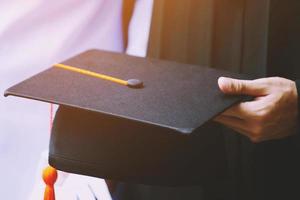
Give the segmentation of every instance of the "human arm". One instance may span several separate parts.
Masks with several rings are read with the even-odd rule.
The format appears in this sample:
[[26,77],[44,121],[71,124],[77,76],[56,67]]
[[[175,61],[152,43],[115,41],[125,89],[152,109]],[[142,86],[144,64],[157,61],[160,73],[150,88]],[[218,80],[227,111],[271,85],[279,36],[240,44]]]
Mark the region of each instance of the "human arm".
[[299,81],[295,82],[287,79],[276,77],[258,79],[249,81],[247,80],[240,80],[221,77],[218,81],[219,87],[223,93],[231,95],[249,95],[254,97],[254,100],[240,103],[230,108],[220,115],[215,118],[216,121],[248,137],[252,142],[260,142],[268,140],[279,139],[295,134],[297,132],[299,103],[298,98],[297,85],[300,85]]
[[126,51],[127,54],[132,55],[138,56],[145,57],[147,52],[148,43],[150,28],[151,20],[152,16],[153,0],[136,0],[132,16],[129,24],[128,31],[128,43]]

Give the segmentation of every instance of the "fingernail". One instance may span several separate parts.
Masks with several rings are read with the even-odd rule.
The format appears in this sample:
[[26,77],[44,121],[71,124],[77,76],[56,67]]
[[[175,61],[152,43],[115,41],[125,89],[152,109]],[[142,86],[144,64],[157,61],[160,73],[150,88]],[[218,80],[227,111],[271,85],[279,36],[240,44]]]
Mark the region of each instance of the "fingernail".
[[219,77],[218,82],[219,87],[223,92],[226,91],[226,87],[229,83],[230,79],[226,77]]

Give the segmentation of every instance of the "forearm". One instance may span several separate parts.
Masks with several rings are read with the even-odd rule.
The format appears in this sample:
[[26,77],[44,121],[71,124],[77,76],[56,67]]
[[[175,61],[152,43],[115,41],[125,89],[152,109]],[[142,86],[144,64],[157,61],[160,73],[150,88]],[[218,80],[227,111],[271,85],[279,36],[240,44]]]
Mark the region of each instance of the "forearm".
[[136,0],[134,10],[130,22],[128,30],[128,45],[126,51],[127,54],[144,57],[145,56],[146,56],[147,51],[149,34],[152,15],[153,0]]

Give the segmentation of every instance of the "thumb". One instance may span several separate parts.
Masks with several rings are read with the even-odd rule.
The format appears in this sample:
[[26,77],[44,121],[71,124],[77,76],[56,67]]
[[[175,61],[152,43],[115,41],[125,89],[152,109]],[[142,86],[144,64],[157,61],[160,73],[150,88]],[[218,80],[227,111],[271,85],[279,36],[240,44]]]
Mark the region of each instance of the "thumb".
[[263,84],[260,84],[260,82],[253,80],[243,80],[235,79],[224,77],[220,77],[218,80],[218,84],[221,91],[226,94],[246,95],[257,96],[265,95],[266,93],[266,89]]

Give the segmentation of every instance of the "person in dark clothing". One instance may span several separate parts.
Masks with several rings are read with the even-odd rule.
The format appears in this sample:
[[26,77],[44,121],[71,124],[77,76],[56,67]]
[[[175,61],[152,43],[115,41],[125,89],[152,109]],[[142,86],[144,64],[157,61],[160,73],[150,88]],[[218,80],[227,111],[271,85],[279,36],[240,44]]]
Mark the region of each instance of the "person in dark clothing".
[[230,108],[214,119],[216,121],[248,137],[251,141],[256,143],[264,141],[286,138],[297,133],[299,107],[298,94],[300,90],[300,82],[278,77],[274,77],[251,80],[240,80],[223,77],[219,77],[218,84],[221,91],[226,94],[237,95],[249,95],[254,97],[253,101],[243,102]]

